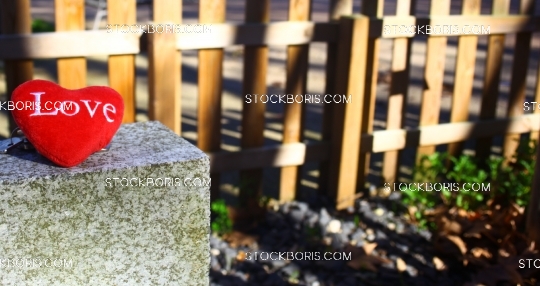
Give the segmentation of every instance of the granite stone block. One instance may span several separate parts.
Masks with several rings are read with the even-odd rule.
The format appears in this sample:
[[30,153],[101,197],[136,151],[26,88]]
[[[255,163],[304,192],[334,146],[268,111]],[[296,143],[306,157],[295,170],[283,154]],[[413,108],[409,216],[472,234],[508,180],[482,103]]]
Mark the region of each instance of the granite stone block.
[[209,285],[209,245],[210,222],[209,159],[205,154],[158,122],[124,124],[113,139],[110,151],[93,154],[79,166],[71,168],[57,167],[35,152],[15,150],[10,155],[0,155],[0,285]]

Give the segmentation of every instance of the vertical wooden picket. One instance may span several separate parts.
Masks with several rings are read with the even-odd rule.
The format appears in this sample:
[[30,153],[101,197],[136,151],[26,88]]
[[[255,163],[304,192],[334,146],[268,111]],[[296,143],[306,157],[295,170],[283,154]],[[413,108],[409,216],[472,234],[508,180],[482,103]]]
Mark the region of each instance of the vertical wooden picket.
[[[223,49],[205,49],[199,51],[198,88],[199,92],[198,105],[198,135],[197,144],[200,149],[206,152],[220,151],[221,145],[221,103],[222,89]],[[225,21],[226,7],[226,0],[200,0],[199,23],[221,23]],[[212,201],[219,197],[219,174],[211,174],[213,184],[211,186],[211,195]]]
[[[337,69],[338,43],[327,43],[327,56],[325,73],[326,75],[325,90],[325,94],[336,94],[335,85],[335,79],[333,75]],[[352,0],[330,0],[329,15],[329,22],[338,22],[340,17],[343,15],[351,15],[353,11],[353,4]],[[332,103],[323,105],[322,139],[323,141],[331,141],[332,127],[333,109],[334,105]],[[324,194],[329,185],[329,161],[324,161],[320,163],[319,172],[319,192]]]
[[[405,113],[406,101],[410,77],[409,73],[410,63],[410,53],[412,42],[412,38],[396,38],[393,43],[392,56],[392,64],[391,68],[392,78],[389,89],[390,91],[388,102],[387,115],[387,130],[403,128]],[[384,154],[384,159],[382,169],[382,175],[385,182],[395,182],[399,173],[399,165],[400,151],[389,151]],[[396,12],[396,16],[402,16],[414,14],[415,3],[410,0],[398,0]]]
[[[480,110],[480,120],[495,119],[497,102],[499,90],[504,49],[505,35],[501,34],[488,35],[488,45],[483,82],[482,98]],[[476,156],[480,161],[484,161],[491,154],[492,137],[488,137],[484,138],[479,138],[476,142]],[[493,16],[509,14],[510,0],[494,0],[492,6],[492,14]]]
[[[453,94],[452,99],[451,117],[450,122],[460,122],[468,120],[470,100],[471,100],[473,87],[476,59],[476,52],[478,40],[478,37],[473,35],[459,36],[457,56],[455,71],[455,77]],[[481,2],[480,0],[462,0],[462,15],[476,15],[480,14]],[[462,142],[449,144],[448,151],[451,155],[458,155],[462,150],[463,146]]]
[[[31,27],[30,0],[21,0],[17,1],[7,0],[0,0],[0,4],[1,22],[0,26],[2,34],[28,34],[32,32]],[[8,99],[9,100],[14,89],[19,85],[33,78],[33,60],[6,60],[5,64],[6,84]],[[9,118],[9,129],[13,130],[16,126],[10,113]]]
[[[443,90],[443,86],[447,41],[447,37],[429,37],[427,41],[427,47],[425,69],[425,84],[422,98],[420,120],[420,126],[434,125],[439,123],[439,116],[441,108],[441,98]],[[450,0],[431,1],[430,14],[432,18],[438,15],[448,15],[450,12]],[[435,150],[435,146],[424,146],[418,148],[417,158],[420,158],[424,155],[432,154]]]
[[[135,122],[135,55],[115,55],[109,56],[108,63],[108,68],[109,86],[119,92],[123,98],[125,107],[123,123]],[[119,24],[136,24],[136,0],[116,0],[114,1],[107,1],[107,23],[112,25]]]
[[[268,47],[264,46],[246,46],[244,50],[244,62],[242,99],[247,94],[257,95],[266,94],[266,80],[268,61]],[[258,100],[257,102],[252,101],[250,104],[244,100],[242,114],[242,128],[241,147],[244,149],[248,148],[259,147],[264,144],[265,104]],[[262,169],[242,171],[240,176],[241,184],[239,197],[240,205],[244,207],[256,203],[262,191]],[[245,17],[246,23],[267,23],[269,20],[270,7],[269,6],[270,0],[246,0]]]
[[[177,134],[181,134],[181,53],[177,50],[176,35],[173,33],[148,33],[148,45],[149,73],[148,77],[149,93],[149,119],[159,121],[172,130]],[[156,24],[161,23],[180,24],[182,20],[182,0],[153,0],[153,19]]]
[[[309,44],[290,46],[287,49],[286,78],[286,85],[285,94],[304,95],[306,91],[308,66]],[[301,142],[302,136],[304,115],[303,102],[295,102],[285,104],[283,127],[283,144]],[[302,167],[294,166],[281,168],[280,187],[280,193],[279,197],[280,201],[289,201],[296,199],[296,191],[299,187],[299,174]],[[309,21],[310,17],[310,12],[311,0],[291,0],[289,3],[289,21]]]
[[[84,0],[55,0],[55,23],[56,31],[64,31],[85,30],[85,19]],[[58,73],[58,83],[65,88],[72,89],[78,89],[86,86],[86,73],[87,75],[86,60],[84,57],[78,58],[57,59]]]
[[336,104],[333,108],[332,125],[333,129],[331,141],[330,160],[329,193],[335,200],[337,209],[343,209],[353,206],[356,191],[357,171],[363,164],[358,162],[361,148],[361,135],[367,132],[366,124],[362,121],[367,120],[365,114],[369,112],[370,99],[365,87],[369,84],[362,80],[368,72],[369,52],[370,45],[369,34],[370,19],[364,15],[359,16],[345,17],[340,20],[339,43],[338,49],[337,68],[334,75],[336,91],[340,94],[353,94],[353,101],[347,104]]
[[[510,91],[509,103],[507,111],[507,117],[513,117],[518,116],[523,114],[523,104],[525,100],[526,90],[526,82],[531,45],[532,32],[521,32],[516,35],[516,41],[514,49],[512,76]],[[505,137],[503,149],[503,154],[507,162],[509,162],[519,143],[520,138],[520,134],[509,134]],[[534,10],[534,0],[521,0],[520,5],[520,14],[532,15]]]
[[[364,94],[366,102],[369,102],[369,105],[363,108],[367,108],[367,112],[362,113],[364,117],[362,120],[361,133],[371,133],[373,130],[373,124],[374,118],[379,64],[380,38],[369,38],[368,46],[367,63],[365,82],[365,89]],[[361,152],[359,155],[359,164],[357,175],[357,188],[364,190],[365,179],[369,171],[370,157],[370,153]],[[369,17],[383,17],[384,0],[374,0],[372,1],[366,1],[362,3],[362,13]],[[354,80],[363,79],[360,77],[357,79],[352,79]]]

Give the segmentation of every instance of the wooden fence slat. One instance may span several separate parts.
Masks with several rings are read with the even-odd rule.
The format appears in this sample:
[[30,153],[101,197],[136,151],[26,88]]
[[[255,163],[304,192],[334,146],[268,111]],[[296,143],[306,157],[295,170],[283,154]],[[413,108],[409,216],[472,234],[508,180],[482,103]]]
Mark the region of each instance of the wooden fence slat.
[[[363,117],[361,129],[363,133],[371,133],[373,130],[373,126],[375,110],[375,106],[379,65],[380,38],[369,38],[367,59],[366,66],[365,89],[364,93],[365,99],[368,104],[363,108],[367,108],[365,112],[361,113]],[[365,190],[365,179],[369,172],[370,161],[371,155],[368,153],[359,153],[359,165],[357,175],[357,188],[360,190]],[[367,1],[362,3],[362,13],[369,17],[383,17],[384,0],[374,0],[372,1]],[[371,22],[367,25],[371,28]]]
[[[176,46],[176,33],[150,33],[148,39],[149,77],[149,119],[159,121],[172,130],[177,134],[181,135],[181,55]],[[155,23],[168,23],[179,24],[182,20],[182,1],[176,0],[153,0],[153,19]]]
[[[245,46],[244,51],[243,86],[242,95],[251,94],[266,94],[266,80],[268,61],[268,47],[264,46]],[[260,101],[248,103],[244,100],[242,114],[242,128],[241,147],[244,149],[263,146],[264,142],[264,137],[263,133],[265,125],[265,104]],[[254,206],[258,205],[258,199],[262,191],[262,180],[263,170],[260,169],[242,171],[240,175],[241,185],[239,199],[240,206]],[[270,6],[270,0],[246,0],[245,19],[246,23],[267,23],[269,20]]]
[[[438,124],[441,105],[441,100],[443,89],[447,39],[446,37],[434,37],[427,40],[427,46],[425,68],[424,79],[425,77],[425,84],[422,96],[420,115],[420,121],[419,125],[422,126]],[[450,0],[431,1],[430,16],[441,15],[448,15],[450,12]],[[417,160],[424,155],[432,154],[435,150],[435,146],[426,146],[418,148],[417,155]]]
[[326,142],[318,142],[316,143],[290,143],[277,145],[252,148],[236,152],[217,152],[207,153],[210,158],[211,172],[221,173],[221,172],[245,170],[268,167],[276,167],[299,166],[307,162],[325,160],[329,159],[330,148],[330,144]]
[[[221,150],[221,110],[223,55],[224,57],[223,49],[205,49],[199,51],[198,85],[199,95],[198,101],[197,132],[197,144],[200,149],[207,152],[211,151],[213,152]],[[219,23],[225,21],[226,9],[226,0],[201,0],[199,11],[199,23]],[[211,173],[211,177],[214,184],[211,185],[211,200],[213,201],[219,197],[220,179],[219,173]]]
[[[85,13],[84,0],[55,0],[55,25],[56,31],[64,31],[85,30]],[[58,74],[58,83],[65,88],[72,89],[78,89],[86,87],[86,76],[87,72],[86,63],[86,59],[82,57],[76,58],[66,58],[57,60]]]
[[[410,78],[409,73],[410,53],[412,40],[407,38],[396,38],[393,43],[391,74],[392,78],[389,89],[390,91],[387,110],[387,120],[386,129],[389,130],[403,128],[405,113],[405,107]],[[385,182],[395,182],[399,173],[400,151],[392,151],[384,154],[382,170],[382,175]],[[410,0],[398,0],[397,5],[396,16],[407,15],[414,14],[415,3]]]
[[[338,42],[331,42],[327,44],[327,56],[325,74],[326,74],[325,81],[325,94],[336,94],[335,85],[335,78],[332,76],[337,69],[338,46]],[[330,0],[329,15],[329,22],[339,24],[339,20],[342,15],[351,15],[353,12],[353,4],[352,0]],[[330,141],[332,132],[333,104],[323,104],[322,141]],[[323,194],[326,190],[329,183],[329,161],[324,161],[320,163],[319,172],[319,192]],[[338,35],[337,29],[334,35]]]
[[177,43],[178,49],[185,50],[213,48],[222,48],[235,45],[260,46],[265,45],[297,45],[306,44],[312,42],[336,42],[338,25],[335,23],[317,22],[301,21],[294,22],[284,21],[278,21],[270,23],[231,23],[213,24],[208,27],[208,32],[202,33],[190,33],[178,34]]
[[[488,35],[488,46],[485,65],[480,113],[479,118],[482,120],[495,118],[496,114],[497,101],[499,94],[499,87],[501,75],[503,55],[504,51],[505,35],[501,34]],[[488,158],[491,152],[492,141],[491,137],[479,138],[476,143],[476,157],[483,161]],[[492,6],[492,15],[503,15],[509,13],[510,5],[510,0],[494,0]]]
[[354,200],[357,184],[357,171],[363,167],[363,162],[359,162],[361,145],[360,134],[367,133],[367,125],[362,121],[367,120],[364,114],[369,113],[371,100],[366,88],[367,82],[363,80],[369,72],[368,67],[370,43],[368,39],[369,18],[365,16],[355,16],[351,17],[345,17],[340,20],[341,25],[339,37],[338,58],[337,68],[334,75],[336,91],[340,94],[352,94],[354,100],[347,104],[336,104],[333,108],[331,148],[330,154],[329,195],[335,199],[337,209],[344,209],[354,205]]
[[[523,114],[523,102],[525,101],[526,91],[526,82],[531,45],[532,33],[528,32],[523,32],[516,35],[516,43],[514,49],[514,53],[512,75],[507,113],[508,118],[509,117],[517,116]],[[510,134],[505,137],[503,145],[503,156],[508,160],[505,162],[510,162],[515,151],[519,144],[520,136],[519,134]],[[532,15],[534,11],[534,0],[521,0],[520,14]]]
[[[414,129],[380,130],[369,134],[362,134],[360,139],[361,153],[377,153],[419,147],[452,143],[484,136],[503,135],[507,133],[526,133],[540,130],[540,114],[526,114],[518,117],[469,122],[448,123],[421,127]],[[327,142],[318,142],[316,143],[292,143],[252,148],[236,152],[220,152],[208,153],[211,163],[211,172],[223,172],[257,168],[270,167],[298,166],[311,161],[324,161],[330,158],[331,144]]]
[[[10,1],[12,0],[0,0],[0,5],[1,21],[0,26],[2,34],[30,34],[31,32],[30,0]],[[14,89],[19,85],[33,78],[33,60],[5,60],[6,90],[9,100]],[[9,114],[9,129],[12,130],[17,126],[13,120],[11,114]]]
[[131,34],[109,33],[102,31],[72,31],[68,32],[51,32],[31,34],[9,35],[0,35],[0,59],[11,60],[42,59],[48,59],[67,58],[106,55],[135,54],[139,53],[139,40],[140,34]]
[[[454,87],[452,99],[450,122],[456,122],[467,121],[469,113],[469,107],[472,94],[474,79],[478,38],[477,36],[460,36],[458,42],[458,47],[454,79]],[[481,4],[481,0],[462,0],[462,15],[476,15],[480,13]],[[456,156],[463,150],[463,141],[457,143],[449,144],[448,151],[451,155]]]
[[[124,101],[124,112],[123,123],[135,122],[135,55],[114,55],[109,57],[108,62],[108,70],[109,86],[119,92]],[[136,0],[116,0],[114,1],[107,1],[107,24],[136,24]]]
[[[537,68],[536,81],[535,92],[534,97],[534,101],[539,102],[540,102],[540,64]],[[539,137],[540,139],[540,133],[535,131],[533,131],[532,133],[531,131],[530,138],[533,140],[538,140]],[[535,114],[540,114],[540,109],[536,108],[535,108],[533,112]],[[540,143],[540,140],[537,142]],[[540,157],[535,157],[538,158]]]
[[[286,84],[285,93],[294,95],[301,94],[306,94],[307,88],[307,80],[309,53],[309,45],[296,45],[287,47],[286,74]],[[285,105],[283,125],[283,144],[300,142],[302,139],[302,134],[304,123],[304,107],[302,102],[286,103]],[[281,168],[279,200],[283,202],[294,200],[297,196],[297,192],[300,187],[300,176],[301,168],[294,166]],[[311,10],[311,0],[289,0],[289,21],[309,21]]]
[[393,150],[400,150],[407,147],[428,146],[452,143],[480,137],[502,135],[509,133],[525,133],[540,129],[540,116],[535,114],[529,114],[511,118],[486,120],[475,122],[463,122],[442,124],[425,126],[410,130],[393,130],[375,131],[372,135],[366,134],[362,135],[362,152],[371,152],[375,153]]

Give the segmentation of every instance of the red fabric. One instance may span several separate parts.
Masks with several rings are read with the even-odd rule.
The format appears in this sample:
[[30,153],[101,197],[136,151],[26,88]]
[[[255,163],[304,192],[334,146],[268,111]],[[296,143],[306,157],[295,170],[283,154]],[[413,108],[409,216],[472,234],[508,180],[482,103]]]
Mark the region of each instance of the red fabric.
[[13,108],[12,112],[15,122],[40,154],[62,167],[73,167],[83,162],[92,154],[106,146],[112,139],[121,124],[124,111],[124,105],[123,100],[119,93],[108,87],[98,86],[88,87],[77,90],[69,90],[49,81],[41,80],[31,80],[22,84],[15,89],[12,95]]

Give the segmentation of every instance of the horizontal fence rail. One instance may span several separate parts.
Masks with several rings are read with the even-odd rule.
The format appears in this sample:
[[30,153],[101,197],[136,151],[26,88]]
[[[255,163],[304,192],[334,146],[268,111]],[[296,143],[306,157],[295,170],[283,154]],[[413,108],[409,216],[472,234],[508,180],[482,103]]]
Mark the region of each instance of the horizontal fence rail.
[[[421,146],[429,146],[446,144],[484,137],[508,134],[521,134],[540,130],[540,114],[528,114],[517,117],[501,119],[440,124],[420,127],[413,129],[381,130],[375,131],[371,134],[362,134],[361,139],[361,152],[368,153],[376,153],[399,150]],[[313,161],[323,161],[329,158],[329,150],[330,144],[326,142],[319,142],[315,143],[293,143],[262,147],[233,152],[208,152],[211,162],[211,171],[216,173],[255,168],[297,166]]]
[[85,57],[101,55],[112,55],[137,54],[140,52],[139,45],[139,40],[140,34],[125,34],[109,33],[102,31],[71,31],[67,32],[52,32],[21,35],[0,35],[0,59],[7,60],[32,59],[48,59],[74,57]]
[[[78,31],[29,34],[0,35],[0,59],[8,60],[23,59],[40,59],[74,57],[84,57],[102,55],[136,54],[140,52],[138,39],[148,30],[138,32],[132,31],[128,33],[99,31]],[[265,24],[260,23],[246,24],[233,24],[229,23],[215,24],[205,24],[210,26],[210,32],[206,33],[176,34],[176,47],[180,50],[192,50],[216,48],[222,48],[237,45],[255,46],[262,45],[296,45],[317,42],[333,43],[337,41],[339,25],[335,23],[313,22],[290,22],[284,21]],[[453,15],[428,18],[409,16],[388,16],[370,19],[370,37],[381,38],[398,38],[413,37],[418,34],[419,29],[426,33],[425,26],[437,27],[437,34],[433,31],[425,36],[451,36],[472,35],[461,29],[452,31],[449,27],[458,23],[460,27],[467,26],[489,26],[489,34],[503,34],[523,32],[531,32],[540,30],[540,17],[531,17],[519,15],[505,16],[490,16],[486,15],[470,16]]]
[[[132,31],[128,33],[100,31],[84,31],[52,32],[29,34],[0,35],[0,59],[6,60],[27,59],[42,59],[104,55],[138,54],[140,50],[139,39],[141,35],[148,34],[148,29],[140,32]],[[333,43],[337,41],[339,24],[322,22],[290,22],[284,21],[265,24],[260,23],[242,24],[221,23],[217,24],[204,24],[209,25],[210,32],[206,33],[176,34],[176,47],[180,50],[195,50],[227,47],[237,45],[253,46],[266,45],[271,46],[296,45],[317,42]],[[425,26],[437,27],[437,33],[424,34],[431,37],[473,35],[462,29],[452,31],[449,27],[458,23],[460,27],[467,26],[489,26],[489,34],[501,34],[540,31],[540,17],[532,17],[520,15],[498,16],[481,15],[473,16],[452,15],[435,17],[393,16],[388,16],[370,19],[370,37],[379,38],[405,38],[423,34],[418,34],[419,29],[426,33]],[[168,22],[158,25],[174,25]],[[187,27],[187,23],[179,26]]]

